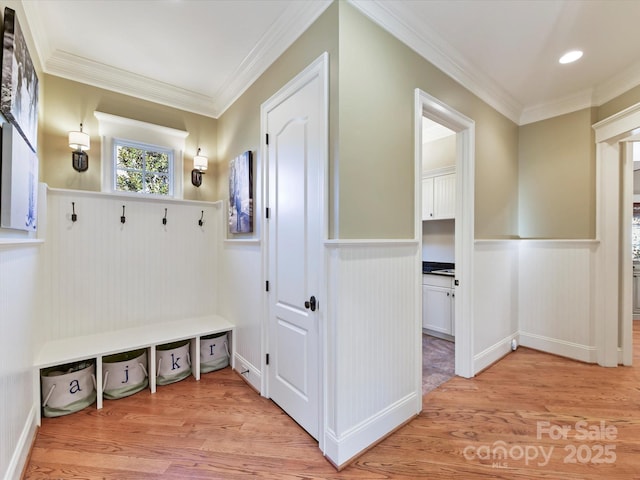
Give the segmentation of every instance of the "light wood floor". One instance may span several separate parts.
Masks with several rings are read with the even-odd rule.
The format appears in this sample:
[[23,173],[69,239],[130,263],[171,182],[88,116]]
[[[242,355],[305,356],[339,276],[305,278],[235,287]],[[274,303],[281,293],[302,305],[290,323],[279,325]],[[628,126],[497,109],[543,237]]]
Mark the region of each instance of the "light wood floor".
[[[522,348],[472,379],[453,378],[424,397],[424,410],[421,415],[354,461],[339,473],[322,457],[314,441],[270,401],[260,397],[229,369],[203,375],[199,383],[191,379],[159,388],[154,396],[144,391],[125,399],[105,402],[105,408],[99,411],[92,407],[65,417],[43,420],[24,477],[28,479],[226,479],[249,478],[293,479],[464,479],[487,478],[518,479],[640,479],[640,327],[634,326],[635,366],[605,369]],[[551,438],[549,433],[560,433],[559,426],[569,426],[565,438]],[[502,445],[506,449],[502,459],[492,459],[490,454]],[[592,435],[591,439],[582,439],[579,421]],[[541,448],[550,460],[545,464]]]

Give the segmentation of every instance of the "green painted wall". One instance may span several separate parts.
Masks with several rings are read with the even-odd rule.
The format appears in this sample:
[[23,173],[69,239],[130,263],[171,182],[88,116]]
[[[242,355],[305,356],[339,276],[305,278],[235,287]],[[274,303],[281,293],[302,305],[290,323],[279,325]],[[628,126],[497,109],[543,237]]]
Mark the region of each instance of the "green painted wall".
[[[185,141],[184,166],[184,198],[194,200],[215,200],[217,196],[212,167],[216,166],[217,120],[211,118],[165,106],[50,75],[43,75],[41,81],[44,86],[43,114],[39,123],[41,139],[39,150],[41,180],[51,187],[58,188],[101,191],[101,144],[98,132],[98,122],[94,115],[95,110],[106,113],[190,132]],[[89,152],[89,170],[78,174],[71,166],[71,151],[67,144],[69,130],[78,130],[80,122],[91,137],[91,148]],[[192,167],[192,159],[200,146],[202,153],[209,157],[210,167],[200,188],[194,187],[189,180]]]
[[[336,133],[338,129],[337,115],[338,85],[337,81],[338,61],[338,35],[337,26],[338,4],[333,4],[324,12],[314,24],[229,107],[220,117],[218,123],[218,174],[217,178],[219,198],[226,199],[228,195],[228,166],[230,160],[245,151],[250,150],[254,155],[254,168],[259,168],[262,161],[262,153],[260,140],[260,106],[324,52],[329,52],[329,104],[330,116],[329,148],[330,178],[333,173],[333,167],[336,155]],[[330,182],[330,212],[333,208],[333,182]]]
[[476,177],[476,237],[512,236],[517,229],[517,126],[466,90],[347,4],[337,1],[218,119],[218,191],[221,199],[226,197],[228,161],[245,150],[253,150],[258,165],[261,160],[260,133],[260,105],[323,52],[328,50],[330,59],[329,218],[329,237],[343,239],[414,238],[414,135],[413,116],[414,91],[417,86],[477,121]]
[[591,126],[596,115],[593,108],[579,111],[526,125],[520,127],[519,162],[519,233],[522,238],[595,238],[595,138]]
[[640,85],[633,88],[598,107],[594,123],[596,123],[640,102]]
[[[261,163],[260,128],[260,105],[323,52],[330,52],[329,238],[414,238],[414,216],[414,89],[419,88],[476,121],[475,180],[475,238],[592,238],[595,234],[595,149],[590,125],[640,101],[639,86],[598,107],[519,127],[345,2],[335,2],[283,55],[216,120],[41,73],[41,95],[39,145],[41,179],[53,187],[92,190],[100,189],[100,145],[95,110],[189,131],[185,155],[185,199],[217,200],[226,198],[228,161],[243,151],[253,150],[257,165]],[[82,120],[91,136],[90,169],[81,175],[72,170],[66,136]],[[210,157],[210,168],[199,190],[189,183],[191,159],[199,146]]]
[[412,238],[414,226],[414,90],[418,87],[476,121],[476,158],[475,229],[477,238],[493,238],[517,234],[518,127],[348,4],[340,3],[340,59],[339,136],[338,237],[343,238]]

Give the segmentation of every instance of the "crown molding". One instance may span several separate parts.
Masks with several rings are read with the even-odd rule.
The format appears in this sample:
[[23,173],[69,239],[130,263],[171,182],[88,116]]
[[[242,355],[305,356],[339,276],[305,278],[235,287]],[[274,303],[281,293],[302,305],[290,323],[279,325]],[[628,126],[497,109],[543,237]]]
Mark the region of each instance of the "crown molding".
[[588,89],[551,101],[525,108],[520,117],[518,124],[524,125],[566,114],[594,106],[593,97],[594,93],[594,89]]
[[214,102],[211,97],[177,87],[143,76],[135,74],[62,51],[55,51],[45,63],[44,68],[47,73],[94,86],[126,95],[211,117],[216,115],[212,107]]
[[640,62],[622,71],[591,89],[587,89],[565,97],[541,104],[525,108],[522,113],[519,120],[519,125],[523,125],[547,119],[587,108],[597,107],[611,100],[640,85]]
[[318,0],[305,2],[291,2],[283,14],[265,34],[213,97],[178,87],[59,50],[52,51],[43,32],[41,15],[33,2],[24,2],[26,15],[32,28],[35,44],[44,72],[53,75],[160,104],[214,118],[218,118],[259,77],[323,12],[331,4],[331,0]]
[[348,0],[348,2],[372,20],[419,54],[458,83],[476,95],[506,117],[517,123],[523,107],[508,93],[487,76],[465,60],[463,56],[438,35],[417,20],[402,2],[387,2],[383,3],[373,0]]
[[411,14],[410,10],[401,2],[380,2],[376,0],[348,0],[349,3],[461,85],[469,90],[498,111],[519,125],[527,124],[603,104],[626,92],[640,84],[640,62],[623,71],[592,89],[584,90],[571,95],[528,107],[522,105],[495,82],[464,59],[464,57],[437,34],[418,22]]
[[[333,0],[317,0],[305,2],[291,2],[285,12],[267,32],[213,96],[197,93],[61,51],[53,51],[45,35],[44,20],[36,2],[20,2],[19,6],[24,14],[20,24],[31,34],[37,59],[44,72],[126,95],[214,118],[223,114],[331,4]],[[352,6],[393,35],[454,80],[518,125],[526,124],[602,104],[640,85],[640,63],[634,65],[590,90],[525,108],[499,85],[466,60],[441,37],[418,22],[404,2],[380,2],[376,0],[347,0]]]
[[621,95],[640,84],[640,61],[639,63],[634,64],[598,85],[594,91],[594,105],[599,106]]
[[333,0],[318,0],[311,2],[290,2],[286,11],[277,20],[225,82],[214,96],[214,110],[218,116],[223,114],[284,52],[300,37],[331,4]]

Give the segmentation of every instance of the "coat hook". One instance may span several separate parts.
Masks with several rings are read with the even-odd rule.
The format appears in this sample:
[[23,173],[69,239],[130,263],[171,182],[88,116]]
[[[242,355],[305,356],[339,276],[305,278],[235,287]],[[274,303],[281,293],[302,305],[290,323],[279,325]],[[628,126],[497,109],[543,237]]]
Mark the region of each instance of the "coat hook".
[[76,222],[77,220],[77,214],[75,212],[75,202],[72,202],[72,213],[71,218],[72,222]]
[[120,218],[121,223],[124,224],[126,222],[125,211],[125,205],[123,205],[122,208],[122,216]]
[[165,225],[167,224],[167,208],[165,208],[165,214],[163,219],[162,220],[162,224]]
[[204,212],[202,209],[201,214],[201,216],[199,220],[198,219],[198,224],[199,226],[203,226],[204,221],[203,220]]

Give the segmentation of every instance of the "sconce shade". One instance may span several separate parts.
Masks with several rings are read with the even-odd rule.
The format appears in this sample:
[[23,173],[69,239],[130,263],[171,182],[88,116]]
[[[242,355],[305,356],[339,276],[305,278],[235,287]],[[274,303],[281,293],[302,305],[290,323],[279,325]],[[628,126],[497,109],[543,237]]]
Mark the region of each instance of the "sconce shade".
[[69,134],[69,147],[75,150],[80,151],[86,151],[90,149],[90,137],[88,134],[81,131],[70,131]]
[[202,171],[206,171],[208,167],[208,158],[199,154],[199,153],[200,148],[197,155],[193,157],[193,168]]

